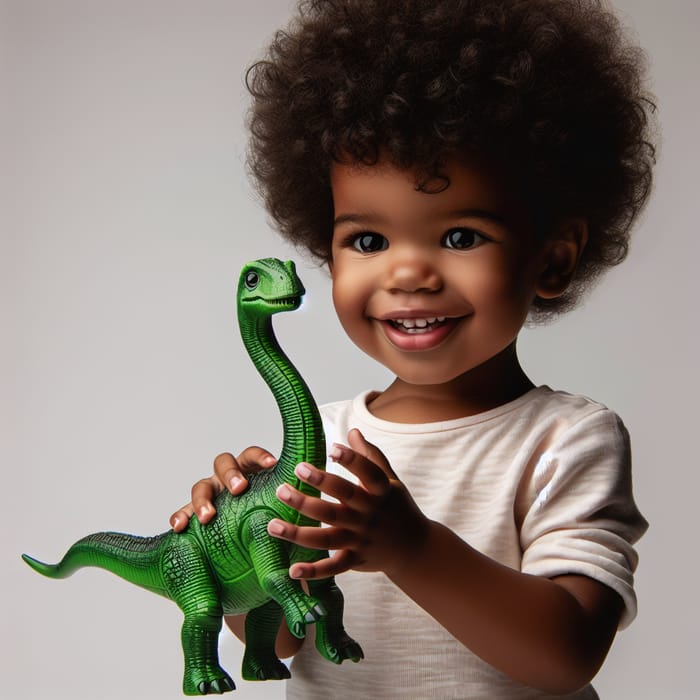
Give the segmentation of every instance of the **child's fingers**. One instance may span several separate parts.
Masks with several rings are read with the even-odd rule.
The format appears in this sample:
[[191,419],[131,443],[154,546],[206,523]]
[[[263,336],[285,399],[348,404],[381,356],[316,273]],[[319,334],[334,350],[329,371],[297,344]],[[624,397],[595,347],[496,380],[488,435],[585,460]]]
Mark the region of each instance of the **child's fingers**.
[[[300,463],[295,469],[295,473],[301,480],[341,503],[344,508],[339,509],[337,505],[322,500],[322,503],[336,510],[322,513],[322,517],[317,517],[305,511],[304,514],[326,523],[336,524],[337,520],[332,520],[328,518],[337,518],[349,508],[353,514],[361,513],[368,514],[376,509],[375,497],[362,485],[357,485],[337,475],[331,474],[324,470],[320,470],[307,463]],[[290,503],[295,509],[299,510],[296,503]]]
[[188,526],[190,517],[194,514],[194,509],[192,503],[189,503],[171,515],[169,521],[171,526],[175,532],[183,532]]
[[324,579],[339,575],[351,569],[359,563],[355,554],[347,549],[332,553],[333,555],[315,562],[299,562],[292,565],[289,570],[290,578],[310,580]]
[[[313,520],[335,526],[347,527],[352,529],[364,520],[363,515],[371,513],[369,508],[355,505],[350,507],[344,503],[336,503],[327,500],[306,495],[286,483],[277,488],[276,494],[278,498],[301,514]],[[367,496],[361,488],[349,485],[354,489],[364,493],[365,500]]]
[[214,498],[222,491],[222,486],[217,477],[213,476],[198,481],[194,485],[191,492],[192,496],[191,506],[198,519],[202,524],[206,524],[214,517],[216,510],[213,504]]
[[236,460],[243,473],[255,473],[265,469],[269,469],[277,463],[277,459],[268,451],[258,446],[251,446],[242,451]]
[[364,436],[359,429],[354,428],[349,431],[347,438],[350,446],[356,451],[371,462],[381,467],[385,474],[390,479],[398,479],[387,458],[379,448],[366,440]]
[[373,496],[383,497],[391,490],[389,480],[384,470],[374,462],[352,449],[339,444],[334,444],[330,452],[331,459],[340,464],[357,476],[365,490]]
[[246,489],[248,484],[247,475],[272,467],[276,464],[276,459],[272,454],[262,448],[255,446],[247,447],[237,458],[230,453],[223,453],[217,456],[214,461],[214,469],[215,475],[233,495],[238,495]]
[[[335,551],[329,556],[313,562],[296,562],[290,568],[289,573],[291,578],[298,579],[323,579],[335,576],[348,570],[361,563],[356,553],[348,549],[340,549]],[[290,541],[297,542],[301,539],[300,533],[305,533],[310,536],[305,539],[307,548],[324,550],[329,547],[315,546],[313,542],[320,544],[319,540],[314,539],[319,533],[311,532],[321,528],[297,528],[284,521],[278,521],[272,520],[268,526],[274,530],[274,522],[290,528]]]
[[214,463],[214,470],[216,478],[234,495],[241,493],[247,488],[248,483],[235,457],[230,453],[222,453],[215,458]]
[[[365,490],[373,496],[382,497],[386,496],[391,488],[388,474],[394,474],[388,462],[378,449],[374,448],[375,454],[365,448],[369,443],[362,441],[353,435],[354,431],[349,434],[349,441],[354,442],[354,447],[347,447],[337,443],[332,446],[329,456],[334,461],[342,465],[359,478]],[[364,450],[367,454],[353,448],[358,446]],[[372,454],[371,458],[368,454]]]
[[272,519],[268,524],[268,533],[276,538],[284,540],[308,549],[329,550],[346,549],[355,543],[356,537],[354,533],[343,528],[335,527],[298,526],[281,519]]

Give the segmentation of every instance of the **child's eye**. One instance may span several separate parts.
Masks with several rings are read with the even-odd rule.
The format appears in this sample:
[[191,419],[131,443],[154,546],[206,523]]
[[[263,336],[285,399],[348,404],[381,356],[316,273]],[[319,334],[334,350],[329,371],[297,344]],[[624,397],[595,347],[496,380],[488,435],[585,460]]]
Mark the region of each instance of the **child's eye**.
[[384,250],[388,247],[388,240],[383,236],[376,233],[363,233],[357,235],[352,238],[351,243],[352,247],[363,253],[372,253]]
[[443,245],[447,248],[459,250],[464,250],[469,249],[481,244],[486,238],[481,234],[474,230],[467,228],[456,228],[448,231],[443,238]]

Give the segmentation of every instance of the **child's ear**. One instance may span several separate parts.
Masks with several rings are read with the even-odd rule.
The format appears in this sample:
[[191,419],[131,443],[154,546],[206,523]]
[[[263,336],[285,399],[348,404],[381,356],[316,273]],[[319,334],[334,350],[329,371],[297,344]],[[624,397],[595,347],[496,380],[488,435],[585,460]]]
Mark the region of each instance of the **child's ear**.
[[579,218],[574,218],[561,221],[544,244],[541,253],[541,266],[536,288],[536,295],[544,299],[553,299],[564,293],[572,279],[588,239],[588,228],[586,220]]

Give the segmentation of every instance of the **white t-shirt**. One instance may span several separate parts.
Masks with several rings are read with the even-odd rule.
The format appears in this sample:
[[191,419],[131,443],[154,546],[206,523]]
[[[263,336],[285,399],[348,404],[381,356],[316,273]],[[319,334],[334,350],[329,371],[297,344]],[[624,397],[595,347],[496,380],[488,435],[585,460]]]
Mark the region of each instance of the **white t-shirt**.
[[[517,570],[545,577],[576,573],[598,580],[618,592],[626,604],[620,627],[628,625],[637,613],[632,577],[638,560],[632,545],[648,526],[633,502],[628,434],[620,419],[607,408],[588,399],[539,386],[512,402],[475,416],[427,424],[397,424],[375,418],[365,406],[373,393],[367,392],[350,401],[328,404],[321,409],[328,442],[344,442],[349,429],[356,428],[381,449],[425,515],[447,526],[482,553]],[[345,628],[363,646],[365,660],[334,665],[318,655],[313,643],[313,626],[308,627],[308,638],[291,664],[292,677],[287,686],[287,697],[299,700],[387,699],[531,699],[552,697],[516,683],[471,653],[381,573],[349,572],[336,577],[345,597]],[[569,697],[579,700],[598,697],[590,686]],[[349,475],[341,466],[329,461],[328,470]]]

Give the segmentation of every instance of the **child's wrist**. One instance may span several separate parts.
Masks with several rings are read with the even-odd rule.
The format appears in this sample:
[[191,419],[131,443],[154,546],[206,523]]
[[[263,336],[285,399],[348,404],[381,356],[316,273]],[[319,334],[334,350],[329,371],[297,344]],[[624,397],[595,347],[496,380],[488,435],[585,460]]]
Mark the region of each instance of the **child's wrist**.
[[416,576],[424,576],[426,571],[430,568],[431,551],[432,547],[431,542],[435,540],[436,530],[440,527],[438,523],[427,518],[422,518],[420,523],[411,528],[411,533],[407,537],[401,548],[403,554],[392,559],[389,566],[384,571],[387,577],[399,586],[401,581]]

